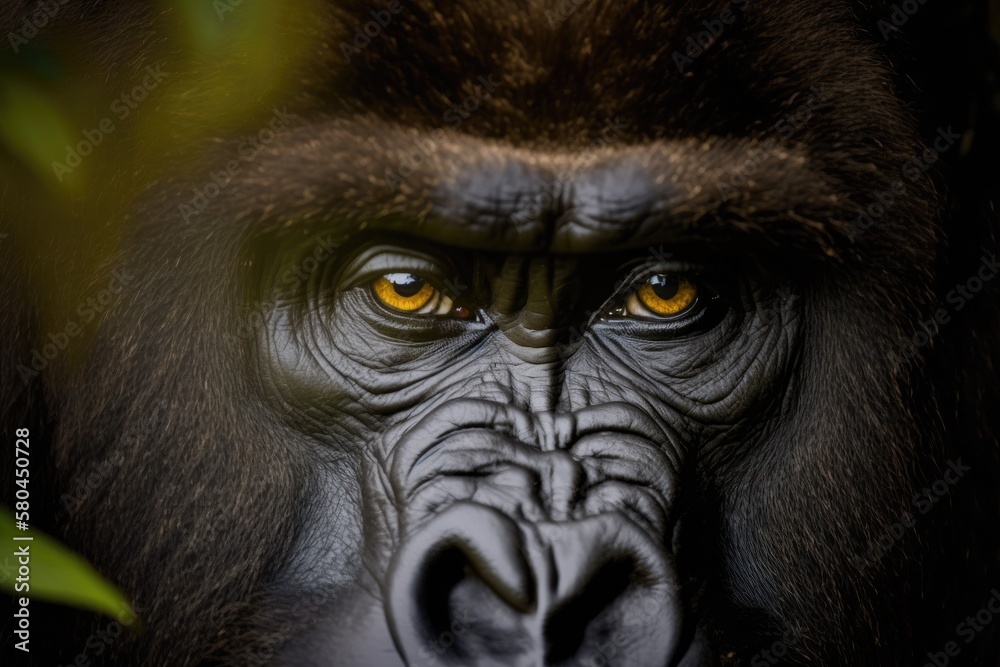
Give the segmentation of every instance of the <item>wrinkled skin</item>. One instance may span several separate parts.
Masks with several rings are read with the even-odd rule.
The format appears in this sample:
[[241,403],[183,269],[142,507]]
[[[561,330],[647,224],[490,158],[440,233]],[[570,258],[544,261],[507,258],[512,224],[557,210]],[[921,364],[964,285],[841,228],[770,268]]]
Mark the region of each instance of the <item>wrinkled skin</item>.
[[[797,326],[793,312],[778,302],[751,314],[711,303],[695,316],[667,323],[599,316],[572,345],[554,335],[569,323],[560,319],[590,287],[585,276],[599,261],[503,253],[500,266],[480,266],[494,295],[480,322],[458,324],[389,316],[365,290],[347,289],[331,305],[314,298],[273,311],[259,354],[268,368],[266,389],[292,410],[306,412],[329,396],[344,396],[360,385],[359,419],[336,407],[314,414],[324,430],[370,444],[358,462],[367,566],[343,610],[333,618],[365,619],[345,637],[324,627],[305,640],[329,651],[348,651],[359,664],[393,636],[403,656],[416,663],[457,620],[471,617],[451,653],[437,659],[472,665],[484,655],[497,664],[536,664],[586,658],[586,650],[613,640],[617,657],[627,664],[655,664],[688,648],[675,552],[683,544],[679,499],[691,441],[706,451],[750,437],[727,422],[755,422],[760,414],[778,414],[776,402],[789,385]],[[377,245],[350,266],[339,282],[348,285],[372,271],[415,266],[412,251]],[[329,538],[306,530],[301,540],[322,541]],[[302,327],[315,332],[312,341],[295,336]],[[433,263],[419,273],[433,276]]]
[[[541,3],[458,3],[446,13],[416,0],[346,65],[339,45],[371,11],[364,3],[322,3],[280,30],[331,35],[291,80],[290,118],[246,168],[194,215],[182,207],[240,147],[238,130],[165,170],[131,206],[124,240],[106,267],[131,276],[78,364],[57,364],[24,392],[14,369],[5,421],[31,420],[51,455],[50,528],[123,588],[138,607],[145,629],[112,642],[93,664],[492,665],[912,665],[957,640],[963,650],[949,665],[993,665],[1000,655],[997,626],[986,625],[967,646],[954,625],[983,607],[998,584],[996,401],[996,292],[991,285],[929,346],[903,355],[915,329],[943,305],[951,283],[973,275],[995,246],[985,222],[970,217],[959,227],[949,194],[922,170],[870,228],[856,227],[859,213],[900,178],[900,168],[927,145],[950,151],[960,133],[925,131],[894,84],[890,62],[865,31],[881,9],[807,3],[583,3],[553,27]],[[45,330],[36,320],[28,259],[5,260],[13,319],[5,344],[11,360],[24,360]],[[449,302],[437,314],[406,313],[378,296],[377,280],[399,275],[418,277]],[[638,293],[656,275],[688,280],[698,296],[678,314],[662,316],[635,306]],[[739,15],[718,41],[678,72],[674,54],[726,8]],[[923,490],[944,479],[947,490],[884,550],[871,552]],[[73,633],[45,649],[67,665],[102,621],[72,616]],[[113,467],[70,513],[57,500],[95,460]],[[114,51],[139,63],[147,24],[138,18],[136,32]],[[471,94],[481,103],[455,124],[447,109]]]

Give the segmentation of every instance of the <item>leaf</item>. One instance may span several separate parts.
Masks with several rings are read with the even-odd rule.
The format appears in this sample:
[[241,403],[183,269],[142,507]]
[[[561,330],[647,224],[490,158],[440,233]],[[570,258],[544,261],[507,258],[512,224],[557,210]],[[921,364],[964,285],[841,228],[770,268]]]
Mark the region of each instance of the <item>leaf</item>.
[[55,104],[43,93],[31,84],[15,77],[5,77],[0,83],[0,143],[4,143],[10,152],[18,156],[38,174],[53,182],[56,176],[51,163],[65,161],[67,147],[76,141],[69,122]]
[[[27,530],[20,530],[15,527],[15,517],[7,506],[0,506],[0,542],[10,546],[10,551],[14,552],[27,545],[29,556],[27,566],[29,570],[26,580],[29,586],[29,591],[16,591],[14,586],[18,583],[20,563],[15,553],[13,567],[5,568],[0,578],[0,588],[16,596],[25,596],[35,600],[43,600],[94,611],[116,618],[126,617],[134,618],[134,613],[121,591],[102,577],[88,562],[53,538],[32,527]],[[31,540],[15,539],[30,536]]]

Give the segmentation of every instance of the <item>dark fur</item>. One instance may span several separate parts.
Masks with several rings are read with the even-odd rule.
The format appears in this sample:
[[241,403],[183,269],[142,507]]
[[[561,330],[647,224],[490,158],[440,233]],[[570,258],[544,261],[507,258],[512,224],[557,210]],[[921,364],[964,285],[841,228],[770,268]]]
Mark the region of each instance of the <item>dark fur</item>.
[[[285,221],[338,219],[360,224],[374,207],[422,221],[435,175],[446,182],[476,165],[501,163],[512,149],[531,151],[541,168],[551,168],[565,149],[584,149],[611,115],[629,124],[622,145],[638,147],[707,140],[736,157],[755,144],[814,86],[822,86],[830,101],[794,138],[809,167],[798,171],[776,159],[745,199],[726,205],[692,195],[678,212],[687,227],[775,256],[794,284],[804,285],[805,338],[794,379],[797,419],[759,425],[762,445],[741,451],[742,467],[712,461],[719,474],[701,482],[705,496],[726,510],[724,521],[697,526],[681,552],[696,575],[714,576],[699,605],[720,644],[751,655],[790,627],[803,637],[788,664],[913,664],[954,638],[954,626],[1000,586],[1000,459],[997,448],[997,285],[991,284],[911,363],[892,356],[942,302],[950,287],[974,272],[982,249],[997,247],[980,188],[995,165],[986,129],[971,162],[949,164],[852,244],[847,227],[875,191],[886,190],[939,122],[961,126],[962,118],[917,117],[919,95],[894,69],[921,66],[920,57],[865,32],[887,9],[801,2],[755,3],[720,43],[692,64],[692,76],[678,76],[670,54],[716,10],[701,3],[585,3],[553,32],[544,18],[545,3],[512,1],[462,2],[447,11],[416,1],[348,67],[337,48],[369,11],[366,2],[343,2],[289,18],[276,29],[324,41],[295,71],[305,80],[289,105],[302,123],[273,144],[203,213],[183,223],[176,208],[203,179],[192,162],[211,169],[234,150],[229,139],[208,150],[190,127],[203,123],[210,135],[231,136],[223,118],[169,118],[177,137],[152,183],[141,174],[127,187],[145,190],[128,220],[113,221],[126,237],[81,294],[101,288],[115,266],[137,277],[103,320],[81,368],[62,360],[25,388],[16,370],[47,330],[36,314],[45,267],[20,245],[0,244],[0,295],[5,308],[0,404],[6,431],[27,424],[53,468],[33,481],[34,498],[47,497],[40,522],[84,554],[137,602],[146,631],[110,647],[125,664],[246,664],[247,647],[266,653],[310,620],[295,590],[281,584],[295,536],[308,517],[308,498],[329,491],[315,475],[307,436],[288,430],[280,407],[267,404],[248,366],[246,347],[227,338],[247,294],[246,249],[260,238],[280,238]],[[74,17],[85,15],[74,41],[92,48],[79,72],[106,67],[120,76],[173,53],[155,19],[126,4],[89,11],[70,2]],[[364,187],[353,176],[396,166],[412,140],[405,130],[441,127],[441,108],[469,93],[469,81],[492,72],[502,81],[492,102],[463,125],[395,195],[380,179]],[[861,568],[853,558],[909,505],[911,497],[957,458],[973,468],[966,479],[875,566]],[[116,471],[72,514],[58,500],[92,462],[109,462]],[[963,665],[993,665],[1000,654],[1000,629],[993,626],[962,654]],[[80,650],[92,625],[85,619],[55,655],[67,662]],[[7,192],[4,225],[31,207]],[[345,573],[357,565],[348,545],[361,531],[350,521],[345,529]],[[804,203],[797,220],[789,222],[781,193]],[[132,159],[125,129],[113,143],[124,161]],[[789,257],[767,247],[774,240],[801,253]],[[763,489],[754,480],[765,472],[781,483]],[[710,174],[726,174],[726,163],[702,163]],[[920,85],[944,85],[928,74]]]

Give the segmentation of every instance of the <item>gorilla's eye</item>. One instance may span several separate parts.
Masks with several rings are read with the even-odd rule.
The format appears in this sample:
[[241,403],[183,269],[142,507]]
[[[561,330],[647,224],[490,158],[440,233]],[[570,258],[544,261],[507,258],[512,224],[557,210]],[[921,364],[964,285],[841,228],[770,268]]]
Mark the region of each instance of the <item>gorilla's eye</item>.
[[695,284],[678,274],[660,273],[650,277],[634,292],[629,296],[625,303],[625,312],[632,317],[658,318],[675,318],[688,312],[698,300],[698,290]]
[[425,312],[424,308],[430,304],[432,309],[436,304],[431,304],[432,299],[437,295],[440,302],[442,295],[421,277],[408,273],[390,273],[376,279],[373,284],[373,289],[376,296],[382,303],[397,310],[410,313]]
[[372,284],[372,290],[376,298],[383,304],[397,311],[409,314],[428,315],[450,315],[464,318],[467,309],[455,306],[452,299],[434,287],[422,277],[411,273],[388,273],[376,279]]

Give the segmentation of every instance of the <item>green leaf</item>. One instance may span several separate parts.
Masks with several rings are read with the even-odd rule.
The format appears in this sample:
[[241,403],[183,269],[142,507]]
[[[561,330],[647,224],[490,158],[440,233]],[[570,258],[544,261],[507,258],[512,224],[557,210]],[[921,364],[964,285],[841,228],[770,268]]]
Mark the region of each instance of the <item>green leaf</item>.
[[67,147],[78,140],[70,129],[70,123],[49,97],[30,83],[11,76],[0,78],[0,142],[43,177],[54,182],[56,177],[51,163],[64,161]]
[[[13,566],[0,576],[0,589],[11,594],[96,611],[115,618],[125,617],[134,618],[134,613],[122,592],[102,577],[88,562],[53,538],[34,528],[19,530],[15,525],[15,518],[8,507],[0,505],[0,538],[9,554],[27,545],[29,554],[27,566],[30,570],[26,579],[30,590],[15,591],[21,565],[15,553]],[[31,540],[13,539],[31,536]]]

